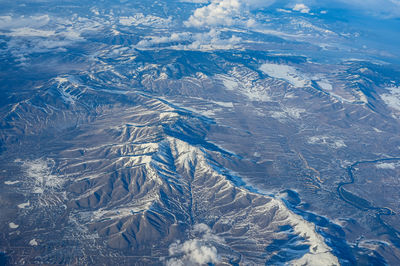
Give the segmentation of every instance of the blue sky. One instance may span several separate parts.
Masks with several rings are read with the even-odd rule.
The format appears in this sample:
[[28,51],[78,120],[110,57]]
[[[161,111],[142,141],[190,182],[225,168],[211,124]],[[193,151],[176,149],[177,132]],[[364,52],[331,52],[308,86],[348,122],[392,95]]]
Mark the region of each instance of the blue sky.
[[[301,1],[295,0],[297,1],[290,1],[288,4],[289,6],[298,3],[306,4],[312,8],[321,8],[321,7],[329,9],[330,8],[338,8],[351,9],[355,11],[360,11],[367,15],[376,16],[382,18],[400,18],[400,0],[335,0],[327,1],[305,0]],[[281,1],[276,1],[276,3],[283,2]]]

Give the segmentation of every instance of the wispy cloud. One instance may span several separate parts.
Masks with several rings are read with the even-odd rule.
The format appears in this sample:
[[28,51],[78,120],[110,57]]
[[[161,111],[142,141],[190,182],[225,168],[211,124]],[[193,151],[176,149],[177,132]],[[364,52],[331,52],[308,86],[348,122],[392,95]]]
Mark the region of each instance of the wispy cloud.
[[19,28],[30,27],[35,27],[33,28],[41,27],[47,25],[50,21],[50,17],[47,15],[32,16],[26,17],[23,16],[19,17],[14,17],[7,15],[9,16],[0,16],[0,30],[7,30]]
[[181,42],[186,40],[190,40],[192,38],[192,34],[187,32],[182,32],[184,33],[173,33],[167,36],[153,36],[145,38],[136,44],[137,48],[145,48],[160,44],[166,43],[177,42]]
[[181,33],[173,33],[167,36],[153,36],[145,38],[136,44],[135,48],[140,49],[149,49],[161,46],[159,45],[164,43],[165,47],[181,50],[208,50],[231,49],[236,48],[242,39],[233,35],[229,38],[221,38],[221,31],[212,28],[208,31],[200,33],[183,32]]
[[187,46],[187,48],[197,50],[205,50],[226,49],[230,49],[235,48],[237,44],[239,44],[241,40],[239,37],[233,36],[227,39],[222,39],[220,36],[221,32],[217,30],[213,29],[212,29],[208,32],[196,34],[194,36],[194,40],[191,44]]
[[50,51],[65,52],[68,48],[75,44],[86,40],[82,35],[83,33],[96,31],[104,27],[96,21],[74,15],[69,18],[62,18],[44,14],[28,16],[18,16],[10,14],[6,16],[0,16],[0,35],[12,37],[7,42],[6,48],[0,51],[9,53],[18,61],[23,65],[29,61],[28,55],[34,53],[45,53]]

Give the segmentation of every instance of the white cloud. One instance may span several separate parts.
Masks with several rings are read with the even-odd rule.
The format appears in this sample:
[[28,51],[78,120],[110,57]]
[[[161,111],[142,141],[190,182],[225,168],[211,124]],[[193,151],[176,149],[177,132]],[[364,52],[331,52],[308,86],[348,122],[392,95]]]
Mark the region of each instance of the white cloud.
[[[168,36],[154,36],[148,37],[144,39],[137,43],[136,48],[141,49],[146,49],[151,48],[160,44],[176,43],[168,46],[170,48],[180,50],[201,50],[205,51],[214,50],[223,50],[237,48],[241,40],[239,37],[233,36],[229,38],[221,39],[221,31],[214,29],[209,30],[211,31],[200,33],[191,33],[187,32],[177,33],[173,33]],[[186,42],[189,44],[175,44],[180,42]]]
[[34,53],[45,53],[50,51],[65,52],[69,46],[73,45],[77,42],[86,41],[82,34],[88,32],[100,30],[105,26],[95,20],[81,17],[74,15],[68,18],[51,17],[45,13],[44,15],[26,16],[0,16],[0,35],[8,36],[12,37],[7,42],[6,48],[2,52],[7,51],[22,65],[26,64],[30,61],[28,55]]
[[190,33],[185,32],[181,33],[173,33],[169,36],[152,36],[144,39],[138,42],[137,45],[138,48],[144,48],[153,46],[159,44],[173,42],[178,42],[191,39],[192,34]]
[[310,8],[304,4],[296,4],[293,8],[294,11],[297,11],[303,13],[308,13],[310,12]]
[[[383,18],[396,18],[400,17],[400,0],[344,0],[323,1],[307,0],[303,0],[301,4],[293,0],[288,4],[293,6],[297,5],[304,5],[309,8],[312,7],[320,9],[323,8],[328,10],[331,8],[341,8],[348,9],[356,11],[360,11],[366,14]],[[300,7],[298,11],[304,10],[304,12],[308,10]],[[323,11],[326,12],[326,10]]]
[[279,8],[276,10],[279,12],[288,13],[292,13],[292,11],[290,10]]
[[228,39],[221,39],[220,36],[221,32],[217,30],[213,29],[212,28],[209,32],[196,34],[193,36],[194,40],[191,44],[187,46],[188,49],[201,50],[205,50],[228,49],[232,49],[236,47],[239,43],[242,40],[238,37],[234,36]]
[[266,7],[270,5],[276,1],[274,0],[214,0],[209,4],[199,8],[195,10],[193,14],[184,24],[189,27],[220,26],[218,25],[230,26],[236,24],[240,19],[242,14],[247,12],[250,9],[255,8]]
[[199,240],[195,239],[193,240],[189,240],[183,243],[178,242],[171,245],[169,249],[169,254],[172,256],[179,256],[179,258],[173,258],[167,261],[167,266],[190,265],[200,265],[208,263],[217,263],[219,260],[216,248],[213,246],[205,244]]
[[211,229],[208,225],[201,223],[197,224],[195,224],[192,231],[193,231],[193,233],[202,235],[202,238],[205,240],[209,241],[224,242],[224,240],[220,237],[214,234],[213,234]]
[[223,0],[221,1],[215,1],[208,5],[197,9],[194,11],[193,15],[190,16],[189,20],[185,22],[186,26],[200,27],[204,26],[227,25],[232,25],[234,22],[234,18],[239,14],[241,3],[239,0]]
[[86,21],[79,18],[74,21],[66,21],[62,19],[55,18],[51,19],[48,15],[41,15],[39,16],[32,16],[28,17],[22,16],[18,17],[6,16],[0,16],[0,35],[7,35],[13,37],[40,37],[45,38],[56,37],[62,40],[84,40],[81,36],[82,29],[76,29],[85,23],[85,27],[90,30],[90,27],[93,27],[92,23],[88,23]]
[[224,242],[223,239],[213,234],[211,229],[205,224],[196,224],[193,229],[191,233],[199,236],[199,238],[191,239],[186,241],[182,243],[178,241],[170,245],[169,250],[169,254],[172,258],[167,261],[165,265],[172,266],[179,266],[183,265],[187,266],[196,265],[203,265],[209,263],[217,263],[221,260],[218,255],[217,250],[211,243],[219,243]]

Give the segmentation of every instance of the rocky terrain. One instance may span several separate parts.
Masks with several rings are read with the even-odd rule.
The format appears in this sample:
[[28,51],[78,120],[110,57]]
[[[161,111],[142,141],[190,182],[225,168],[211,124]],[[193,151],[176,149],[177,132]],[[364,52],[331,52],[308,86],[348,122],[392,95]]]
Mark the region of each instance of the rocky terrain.
[[[217,21],[211,30],[199,16],[217,4],[179,2],[101,3],[95,6],[83,1],[81,7],[71,0],[71,4],[26,2],[30,17],[19,15],[22,9],[17,5],[1,3],[10,14],[0,17],[0,84],[1,90],[0,163],[0,262],[5,264],[184,265],[212,264],[219,265],[394,265],[400,261],[398,178],[400,167],[400,70],[396,56],[380,55],[379,62],[375,50],[365,54],[362,47],[354,47],[350,57],[348,47],[351,42],[344,29],[335,28],[296,6],[289,12],[260,9],[237,13],[231,6],[232,25],[225,25]],[[265,20],[265,24],[249,24],[250,19]],[[47,15],[38,12],[45,5],[49,7]],[[335,47],[321,49],[323,41]],[[289,16],[291,23],[281,24]]]

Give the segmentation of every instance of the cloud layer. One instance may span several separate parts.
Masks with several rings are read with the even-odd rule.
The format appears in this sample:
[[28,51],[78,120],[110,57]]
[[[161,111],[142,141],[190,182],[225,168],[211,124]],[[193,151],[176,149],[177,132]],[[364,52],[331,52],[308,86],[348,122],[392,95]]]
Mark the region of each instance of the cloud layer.
[[[208,31],[199,33],[184,32],[178,33],[173,33],[167,36],[153,36],[145,38],[139,42],[137,44],[135,48],[140,49],[150,49],[155,47],[159,47],[160,45],[169,43],[168,47],[177,49],[200,50],[207,50],[230,49],[237,48],[237,45],[240,43],[241,39],[233,35],[229,38],[221,38],[221,31],[212,28]],[[171,47],[171,43],[182,43],[185,42],[188,44],[173,44]]]
[[[282,2],[274,0],[213,0],[207,5],[196,9],[185,24],[187,26],[195,27],[214,26],[220,25],[229,26],[233,25],[242,14],[249,10],[263,7],[267,7],[275,3],[278,4]],[[292,8],[295,11],[303,13],[309,13],[312,8],[318,9],[323,8],[337,8],[339,7],[356,11],[360,11],[370,15],[378,16],[384,18],[400,17],[400,0],[338,0],[326,1],[305,0],[301,1],[291,0],[281,3],[286,7]],[[201,1],[201,3],[208,3],[208,1]]]

